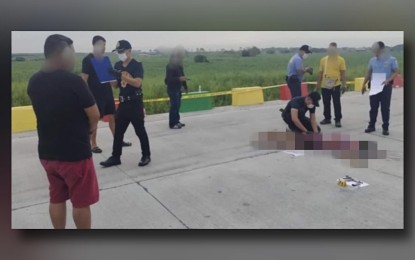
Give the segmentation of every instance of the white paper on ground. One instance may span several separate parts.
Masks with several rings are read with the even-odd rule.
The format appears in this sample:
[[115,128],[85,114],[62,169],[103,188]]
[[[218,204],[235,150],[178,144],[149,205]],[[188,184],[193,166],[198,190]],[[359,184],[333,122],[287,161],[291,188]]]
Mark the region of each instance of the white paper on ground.
[[386,79],[386,73],[372,73],[371,83],[369,95],[375,95],[381,92],[382,92],[384,85],[382,84]]
[[282,152],[286,153],[294,156],[296,157],[299,156],[304,156],[304,150],[286,150]]

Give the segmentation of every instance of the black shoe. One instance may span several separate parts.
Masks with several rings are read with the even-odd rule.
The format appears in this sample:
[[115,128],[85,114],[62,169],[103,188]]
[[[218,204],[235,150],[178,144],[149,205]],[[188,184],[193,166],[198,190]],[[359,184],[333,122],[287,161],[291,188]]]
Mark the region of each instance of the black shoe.
[[112,156],[110,157],[105,161],[101,162],[100,161],[100,165],[104,167],[109,167],[119,165],[121,164],[120,158],[117,158]]
[[128,147],[132,146],[132,143],[128,142],[124,142],[123,140],[122,147]]
[[320,124],[322,125],[331,124],[331,120],[325,119],[321,121]]
[[187,126],[183,123],[179,122],[178,124],[182,127],[183,127]]
[[151,158],[148,156],[143,156],[138,164],[139,167],[148,165],[151,161]]
[[179,123],[173,126],[170,126],[170,129],[181,129],[182,127]]
[[342,126],[340,121],[336,121],[335,124],[335,126],[339,128],[342,127]]
[[376,127],[371,127],[369,126],[366,130],[365,128],[365,133],[370,133],[376,131],[375,128]]
[[385,129],[384,129],[382,133],[383,135],[388,136],[389,135],[389,131]]

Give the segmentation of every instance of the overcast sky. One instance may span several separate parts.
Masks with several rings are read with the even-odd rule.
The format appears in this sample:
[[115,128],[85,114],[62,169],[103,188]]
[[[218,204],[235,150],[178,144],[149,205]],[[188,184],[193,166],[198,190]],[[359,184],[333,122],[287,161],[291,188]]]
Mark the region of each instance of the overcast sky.
[[42,53],[44,41],[48,35],[56,33],[62,34],[69,37],[74,41],[74,45],[77,52],[87,52],[91,51],[92,45],[91,41],[94,35],[102,35],[107,41],[107,51],[113,49],[118,40],[123,39],[130,41],[134,50],[141,50],[145,51],[161,47],[173,47],[180,45],[188,49],[203,48],[207,50],[230,49],[238,50],[240,48],[255,46],[262,48],[269,47],[298,47],[305,44],[318,48],[327,46],[330,42],[334,41],[338,43],[339,47],[368,47],[375,41],[384,41],[386,45],[391,46],[403,43],[403,31],[355,31],[351,32],[341,31],[322,32],[304,31],[200,31],[139,31],[137,32],[105,31],[15,31],[12,34],[12,53]]

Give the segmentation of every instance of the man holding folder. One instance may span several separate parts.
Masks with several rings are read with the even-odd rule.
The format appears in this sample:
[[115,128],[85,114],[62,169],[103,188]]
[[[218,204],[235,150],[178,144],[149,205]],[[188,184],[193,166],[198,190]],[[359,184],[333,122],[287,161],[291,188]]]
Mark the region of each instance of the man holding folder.
[[374,132],[379,106],[381,104],[381,109],[383,124],[382,126],[383,130],[383,135],[389,135],[389,128],[390,106],[393,82],[394,78],[398,75],[399,71],[397,59],[386,52],[384,43],[380,41],[374,43],[371,48],[376,56],[370,59],[368,69],[362,87],[362,94],[366,93],[366,83],[370,82],[370,121],[368,126],[365,130],[366,133]]
[[[81,76],[90,89],[96,101],[100,113],[100,117],[107,115],[109,119],[109,127],[113,136],[115,132],[115,121],[114,117],[115,111],[115,106],[113,92],[110,84],[116,85],[116,81],[115,77],[111,83],[111,79],[100,78],[106,76],[108,69],[104,69],[104,61],[107,59],[108,66],[111,67],[108,57],[104,56],[106,40],[101,36],[98,35],[93,37],[92,41],[93,47],[93,52],[87,55],[82,62],[82,71]],[[97,131],[95,130],[91,135],[91,151],[94,153],[102,153],[102,150],[98,147],[96,137],[97,139]],[[131,143],[123,142],[123,146],[131,146]],[[106,73],[101,73],[103,69]]]

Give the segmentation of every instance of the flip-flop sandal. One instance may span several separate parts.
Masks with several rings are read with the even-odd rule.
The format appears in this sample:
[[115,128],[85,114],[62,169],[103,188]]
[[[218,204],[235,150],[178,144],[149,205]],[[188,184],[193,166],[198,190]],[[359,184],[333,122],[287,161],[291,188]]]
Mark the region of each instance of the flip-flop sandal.
[[102,153],[102,149],[99,148],[99,147],[95,147],[91,149],[91,152],[96,153]]

